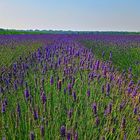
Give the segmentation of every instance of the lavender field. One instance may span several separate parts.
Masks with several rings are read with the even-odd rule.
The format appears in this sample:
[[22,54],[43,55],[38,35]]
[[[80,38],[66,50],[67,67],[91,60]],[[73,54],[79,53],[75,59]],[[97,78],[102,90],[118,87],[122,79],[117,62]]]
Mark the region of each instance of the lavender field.
[[129,35],[81,34],[49,34],[45,35],[0,35],[0,120],[0,139],[5,140],[88,140],[140,140],[140,35]]

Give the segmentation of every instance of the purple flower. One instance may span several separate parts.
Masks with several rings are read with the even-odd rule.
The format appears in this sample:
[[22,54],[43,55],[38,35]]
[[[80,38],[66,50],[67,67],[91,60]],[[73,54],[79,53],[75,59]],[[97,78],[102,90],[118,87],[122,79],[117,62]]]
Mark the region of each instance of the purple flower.
[[132,90],[131,89],[129,86],[127,89],[127,93],[130,94]]
[[40,60],[41,56],[41,50],[39,49],[38,48],[37,55],[38,60]]
[[78,134],[77,131],[74,135],[74,140],[78,140]]
[[72,78],[72,86],[74,86],[75,82],[75,78],[73,76]]
[[19,118],[21,114],[21,111],[19,103],[18,102],[17,109],[17,111]]
[[112,66],[111,70],[113,73],[115,69],[114,66]]
[[122,119],[121,126],[123,128],[125,128],[126,124],[126,120],[124,116]]
[[134,83],[134,81],[131,80],[128,85],[130,88]]
[[44,137],[45,133],[45,129],[44,126],[41,125],[41,129],[40,127],[41,132],[41,136]]
[[101,77],[100,73],[97,77],[98,82]]
[[72,95],[74,100],[75,102],[77,97],[76,96],[76,92],[74,91]]
[[124,100],[120,105],[120,109],[119,107],[120,111],[124,108],[125,104]]
[[107,93],[105,94],[109,95],[110,89],[110,84],[108,82],[106,86],[106,91]]
[[127,137],[125,133],[124,135],[124,139],[122,140],[127,140]]
[[59,66],[61,64],[61,60],[62,59],[58,58],[58,62],[57,62]]
[[104,58],[105,54],[104,50],[102,53],[102,57]]
[[44,81],[45,81],[43,77],[41,80],[41,86],[44,87]]
[[46,96],[44,92],[42,95],[42,100],[43,104],[45,104],[47,99],[46,100]]
[[4,91],[2,87],[0,87],[0,93],[3,93]]
[[90,90],[87,91],[87,96],[90,97]]
[[133,111],[136,116],[137,113],[137,107],[135,107]]
[[66,94],[66,88],[64,88],[64,94]]
[[27,88],[24,92],[25,99],[28,100],[29,96],[29,92]]
[[36,110],[35,109],[33,115],[34,113],[34,119],[37,120],[38,118],[38,114]]
[[112,111],[112,103],[109,103],[108,108],[108,113],[109,115]]
[[132,71],[132,68],[130,66],[128,70],[131,74]]
[[17,90],[17,84],[15,80],[14,85],[14,90]]
[[7,106],[8,105],[7,98],[5,98],[4,101],[5,106]]
[[96,125],[97,126],[98,126],[100,122],[99,117],[96,117],[95,121]]
[[96,103],[93,103],[92,108],[94,114],[96,115],[97,113],[97,107]]
[[99,69],[100,61],[98,59],[95,64],[96,71],[97,70]]
[[10,83],[9,79],[5,79],[5,82],[7,87],[7,89]]
[[52,77],[51,75],[50,81],[50,85],[53,85],[54,81],[53,75]]
[[30,140],[34,140],[35,138],[34,132],[31,132],[30,135]]
[[71,108],[68,112],[68,114],[69,120],[72,116],[73,110]]
[[71,138],[71,133],[69,131],[67,134],[67,140],[70,140]]
[[103,76],[106,77],[107,72],[106,67],[106,65],[103,70]]
[[65,137],[66,131],[66,129],[64,125],[62,127],[61,125],[60,133],[61,137]]
[[112,74],[110,76],[110,82],[113,81],[114,78]]
[[6,110],[6,106],[3,102],[2,104],[2,110],[1,110],[3,114]]
[[137,94],[137,88],[135,88],[132,93],[132,95],[134,98]]

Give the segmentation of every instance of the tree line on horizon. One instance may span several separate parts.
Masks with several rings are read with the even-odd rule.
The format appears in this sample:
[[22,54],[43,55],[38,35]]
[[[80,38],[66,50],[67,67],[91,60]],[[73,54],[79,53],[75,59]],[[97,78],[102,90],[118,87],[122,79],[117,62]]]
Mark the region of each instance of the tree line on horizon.
[[58,30],[24,30],[8,29],[4,29],[0,28],[0,35],[12,35],[16,34],[14,35],[19,34],[111,34],[116,35],[114,34],[127,35],[131,34],[134,35],[140,35],[140,32],[129,32],[125,31],[127,32],[123,31],[122,32],[120,31],[74,31],[68,30],[70,31]]

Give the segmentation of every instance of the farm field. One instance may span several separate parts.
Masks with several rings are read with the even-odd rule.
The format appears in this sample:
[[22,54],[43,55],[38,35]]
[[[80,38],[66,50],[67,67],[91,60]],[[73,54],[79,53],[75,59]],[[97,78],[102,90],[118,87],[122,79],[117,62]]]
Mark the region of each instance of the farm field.
[[140,35],[131,35],[112,34],[114,35],[98,34],[43,34],[41,35],[0,35],[0,109],[0,139],[13,140],[62,140],[72,140],[140,140]]

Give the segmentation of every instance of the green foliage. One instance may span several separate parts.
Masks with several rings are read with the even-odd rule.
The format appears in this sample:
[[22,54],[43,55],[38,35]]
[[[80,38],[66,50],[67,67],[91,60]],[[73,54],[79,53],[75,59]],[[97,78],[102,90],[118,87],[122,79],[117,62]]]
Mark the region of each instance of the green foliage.
[[[20,140],[26,140],[30,139],[30,133],[34,132],[36,140],[44,139],[51,140],[59,140],[63,139],[60,134],[60,129],[62,125],[66,125],[66,132],[71,132],[73,138],[76,132],[78,132],[78,140],[99,140],[104,136],[106,140],[123,140],[126,134],[128,139],[133,140],[139,138],[138,130],[139,126],[138,118],[139,113],[134,113],[135,106],[139,109],[139,99],[134,100],[128,96],[130,94],[125,93],[128,85],[124,80],[128,79],[122,79],[121,87],[117,81],[120,74],[115,70],[112,74],[109,70],[106,75],[109,75],[104,77],[101,67],[94,71],[86,67],[89,65],[95,63],[98,58],[103,62],[109,60],[110,50],[112,53],[112,63],[122,71],[123,69],[127,69],[131,66],[135,75],[139,76],[139,68],[133,63],[140,60],[140,52],[139,48],[124,48],[113,46],[108,46],[105,44],[89,41],[82,42],[88,48],[92,49],[95,58],[94,60],[91,54],[91,59],[87,60],[88,53],[86,49],[82,50],[80,55],[70,54],[70,49],[66,48],[74,43],[72,42],[68,43],[66,40],[63,42],[58,40],[54,46],[58,45],[58,47],[52,48],[48,48],[49,52],[44,52],[48,49],[42,47],[42,44],[38,43],[32,43],[28,46],[22,45],[9,48],[2,46],[0,49],[0,66],[6,65],[8,67],[18,60],[19,57],[28,57],[30,61],[25,63],[29,64],[28,70],[24,70],[24,84],[16,89],[8,87],[5,93],[0,94],[0,108],[4,104],[6,108],[5,112],[0,111],[0,139],[4,137],[9,140],[11,139]],[[40,58],[35,56],[32,58],[29,52],[33,52],[37,50],[39,46],[41,51],[36,53],[41,55]],[[15,74],[11,85],[13,86],[14,81],[19,82],[21,77]],[[68,84],[72,82],[72,78],[76,79],[71,89],[71,94],[68,90]],[[77,47],[74,52],[80,51],[82,47],[78,46],[75,41],[73,48]],[[56,67],[58,68],[54,68],[49,64],[57,64],[59,59],[61,59],[61,64]],[[43,126],[45,130],[45,135],[41,136],[41,126]],[[108,95],[107,93],[106,84],[110,83],[110,90]],[[94,113],[93,108],[93,103],[96,103],[97,113]],[[65,68],[72,73],[63,75]],[[46,102],[43,104],[42,97],[43,93],[46,97]],[[29,91],[29,96],[25,98],[25,89]],[[50,80],[53,75],[54,83],[50,85]],[[36,111],[38,115],[37,119],[34,118],[34,111]],[[124,117],[126,121],[124,126],[122,126],[122,120]],[[81,65],[80,62],[83,62],[84,59],[83,70],[80,69]],[[67,111],[73,110],[70,118]],[[57,87],[59,81],[61,81],[61,89]],[[110,103],[112,106],[111,111],[107,110]],[[19,75],[23,71],[20,64],[20,69],[18,73]],[[92,78],[88,78],[91,73],[96,76]],[[18,105],[20,105],[20,116],[17,109]],[[105,64],[110,69],[113,64]],[[106,52],[104,58],[102,56],[102,51]],[[87,96],[87,91],[90,90],[90,96]],[[111,75],[113,75],[115,79],[110,80]],[[76,95],[76,99],[74,99],[73,95],[74,91]],[[67,63],[64,63],[64,58],[67,58]],[[98,125],[96,122],[97,116],[99,120]],[[27,81],[28,86],[24,85]],[[101,89],[104,85],[104,91]],[[67,92],[63,92],[65,88]],[[44,70],[44,65],[47,68]],[[42,84],[42,79],[45,82]],[[75,67],[77,71],[74,72]],[[48,58],[45,58],[47,54]],[[104,112],[108,111],[108,113]]]
[[[122,73],[123,70],[127,70],[126,71],[131,67],[134,75],[134,79],[138,79],[140,76],[140,48],[139,46],[135,47],[127,47],[111,45],[106,44],[101,42],[91,41],[87,40],[89,41],[83,41],[84,45],[92,50],[96,58],[100,59],[104,61],[105,61],[109,60],[110,50],[112,53],[112,59],[113,65],[117,67]],[[105,54],[104,58],[102,57],[102,53],[104,50]]]
[[9,66],[15,62],[15,61],[19,59],[19,57],[20,57],[24,58],[29,55],[29,53],[34,51],[38,49],[36,48],[38,48],[42,45],[39,43],[33,43],[27,46],[21,45],[14,47],[5,47],[1,46],[0,49],[0,59],[1,57],[0,62],[0,67],[5,66]]

